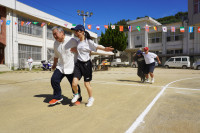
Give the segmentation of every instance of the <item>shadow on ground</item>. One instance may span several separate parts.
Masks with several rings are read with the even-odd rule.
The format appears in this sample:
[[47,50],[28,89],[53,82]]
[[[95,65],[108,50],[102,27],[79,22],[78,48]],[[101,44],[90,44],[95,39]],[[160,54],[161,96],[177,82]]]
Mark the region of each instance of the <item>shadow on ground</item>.
[[[71,103],[71,99],[67,98],[69,97],[63,96],[62,95],[63,101],[60,102],[53,105],[48,105],[48,107],[51,107],[59,104],[72,106]],[[45,103],[49,103],[49,101],[53,99],[53,95],[51,94],[40,94],[38,95],[34,95],[34,97],[38,97],[41,98],[41,97],[45,98],[43,102]]]
[[141,81],[128,80],[118,80],[116,81],[127,82],[132,82],[141,83]]

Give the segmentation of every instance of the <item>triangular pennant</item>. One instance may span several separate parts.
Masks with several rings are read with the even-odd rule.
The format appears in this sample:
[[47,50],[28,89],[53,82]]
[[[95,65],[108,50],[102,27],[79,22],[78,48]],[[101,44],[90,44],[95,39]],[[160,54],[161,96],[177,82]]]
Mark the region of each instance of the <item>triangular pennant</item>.
[[75,27],[76,25],[77,24],[72,24],[72,27]]
[[46,23],[43,22],[41,25],[42,28]]
[[6,25],[10,25],[11,21],[12,20],[7,20],[6,23]]
[[64,24],[65,27],[67,27],[67,24]]
[[128,26],[129,31],[132,32],[132,26]]
[[153,27],[156,32],[158,30],[157,27],[157,26],[155,26]]
[[108,25],[104,25],[105,28],[108,29]]
[[119,30],[122,31],[123,31],[123,26],[119,26]]
[[145,26],[145,31],[148,32],[149,32],[149,26]]
[[111,25],[111,29],[115,29],[115,25]]
[[30,25],[31,23],[32,22],[27,22],[26,25]]
[[185,32],[185,28],[184,27],[180,27],[180,32],[183,32],[181,33]]
[[3,20],[1,20],[0,24],[2,25],[3,24]]
[[88,29],[91,29],[92,27],[92,25],[90,24],[88,24]]
[[25,25],[24,24],[24,21],[21,21],[21,26]]
[[138,26],[136,27],[138,31],[142,31],[141,30],[140,26]]
[[198,27],[198,33],[200,33],[200,27]]
[[189,33],[191,33],[195,30],[194,29],[191,25],[189,28]]
[[176,28],[175,30],[175,27],[171,27],[171,32],[175,32]]
[[33,24],[38,24],[40,22],[33,22]]
[[163,32],[167,32],[167,27],[165,25],[163,28],[162,26]]
[[97,30],[100,30],[100,26],[98,24],[96,27]]

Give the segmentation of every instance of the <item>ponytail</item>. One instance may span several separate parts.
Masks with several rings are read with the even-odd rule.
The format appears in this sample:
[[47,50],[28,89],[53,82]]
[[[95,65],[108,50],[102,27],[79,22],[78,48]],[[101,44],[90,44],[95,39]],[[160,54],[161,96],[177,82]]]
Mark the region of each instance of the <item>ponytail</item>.
[[90,35],[86,30],[85,33],[85,39],[90,40],[88,39],[92,40]]

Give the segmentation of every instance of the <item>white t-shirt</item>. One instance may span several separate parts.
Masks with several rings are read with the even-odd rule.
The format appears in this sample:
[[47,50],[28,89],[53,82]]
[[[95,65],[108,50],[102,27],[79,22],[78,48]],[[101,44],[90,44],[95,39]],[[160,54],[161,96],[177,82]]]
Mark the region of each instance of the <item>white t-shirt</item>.
[[74,70],[74,65],[77,60],[77,53],[74,53],[70,51],[72,47],[77,47],[78,43],[79,42],[75,39],[67,36],[65,36],[64,42],[60,42],[56,41],[54,43],[54,57],[59,59],[58,60],[57,66],[56,68],[60,70],[61,73],[66,74],[72,74]]
[[145,61],[146,64],[150,64],[156,61],[153,59],[157,57],[157,55],[155,54],[150,52],[149,51],[147,55],[144,51],[143,54]]
[[85,62],[89,60],[90,60],[90,51],[96,51],[97,49],[98,44],[94,43],[95,42],[89,39],[88,41],[87,39],[82,41],[79,40],[77,48],[78,54],[78,60]]
[[27,60],[29,62],[27,63],[32,63],[33,61],[33,59],[31,58]]

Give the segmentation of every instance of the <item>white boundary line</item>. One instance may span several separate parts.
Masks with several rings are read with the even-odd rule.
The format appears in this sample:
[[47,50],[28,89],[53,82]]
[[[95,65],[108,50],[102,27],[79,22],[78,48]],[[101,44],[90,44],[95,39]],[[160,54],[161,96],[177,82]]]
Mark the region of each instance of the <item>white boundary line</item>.
[[144,118],[156,102],[166,89],[168,86],[174,83],[179,81],[192,79],[196,78],[200,78],[199,77],[196,77],[192,78],[187,78],[174,81],[169,83],[163,87],[163,88],[157,95],[153,100],[147,107],[139,116],[139,118],[138,116],[135,122],[134,120],[134,122],[131,126],[125,133],[133,133],[138,126],[139,126],[142,121],[143,123]]
[[[134,84],[120,83],[114,82],[100,81],[93,81],[93,83],[106,84],[113,84],[120,85],[135,86],[141,86],[156,87],[162,87],[162,88],[165,86],[154,86],[151,84],[144,84],[146,83],[142,84]],[[174,89],[187,90],[195,90],[193,91],[197,90],[195,91],[200,91],[200,88],[195,88],[197,89],[191,88],[186,88],[172,87],[167,87],[170,88]]]

